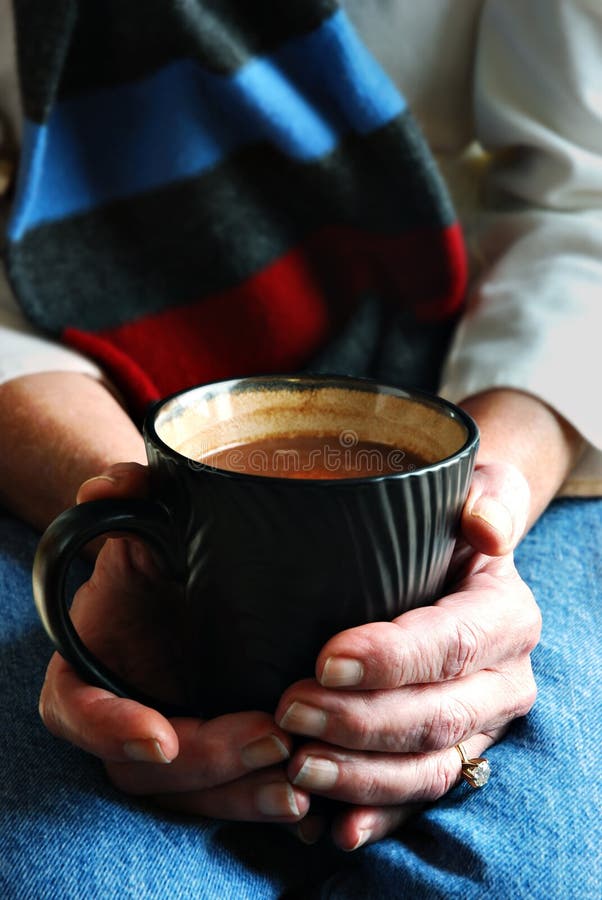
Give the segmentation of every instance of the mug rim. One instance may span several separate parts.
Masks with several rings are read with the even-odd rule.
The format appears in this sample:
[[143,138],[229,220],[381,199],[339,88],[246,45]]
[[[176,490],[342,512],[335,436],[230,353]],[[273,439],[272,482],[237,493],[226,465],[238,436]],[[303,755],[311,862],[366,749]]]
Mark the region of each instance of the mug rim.
[[[204,382],[175,392],[152,403],[146,413],[143,426],[143,436],[176,462],[184,462],[191,468],[217,476],[254,483],[272,483],[291,485],[330,486],[337,485],[341,487],[417,477],[426,472],[432,472],[459,462],[478,449],[480,437],[478,426],[471,416],[454,403],[436,394],[417,388],[403,388],[370,378],[347,375],[313,373],[277,374],[246,375],[222,380]],[[192,459],[171,447],[158,434],[155,423],[162,408],[176,398],[203,388],[227,388],[245,382],[308,383],[338,383],[342,386],[356,384],[359,390],[376,393],[375,388],[382,388],[383,392],[411,400],[415,399],[448,413],[450,418],[460,420],[467,432],[466,440],[458,450],[444,458],[409,471],[377,474],[346,478],[294,478],[275,475],[267,475],[223,469]]]

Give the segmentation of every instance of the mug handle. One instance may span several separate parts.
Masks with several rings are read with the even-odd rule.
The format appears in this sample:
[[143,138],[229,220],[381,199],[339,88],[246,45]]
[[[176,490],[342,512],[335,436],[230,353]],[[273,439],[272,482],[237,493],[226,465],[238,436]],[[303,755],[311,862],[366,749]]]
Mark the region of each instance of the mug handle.
[[107,690],[119,697],[129,698],[158,710],[166,716],[191,715],[191,711],[175,705],[160,702],[129,685],[100,661],[84,644],[77,633],[70,618],[65,588],[67,574],[73,559],[87,542],[107,532],[126,532],[142,538],[156,550],[165,564],[167,576],[182,581],[185,571],[184,562],[173,541],[174,526],[168,510],[158,501],[126,498],[89,501],[67,510],[57,517],[42,535],[36,554],[32,572],[34,601],[45,630],[59,652],[87,682]]

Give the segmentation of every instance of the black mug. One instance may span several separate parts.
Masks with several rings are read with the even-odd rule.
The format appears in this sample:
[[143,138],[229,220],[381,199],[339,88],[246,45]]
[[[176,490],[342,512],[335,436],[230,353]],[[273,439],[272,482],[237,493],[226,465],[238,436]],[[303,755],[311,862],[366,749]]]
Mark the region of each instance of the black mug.
[[[61,514],[42,536],[34,564],[34,597],[42,622],[58,650],[87,681],[171,714],[214,715],[247,709],[273,711],[284,689],[300,678],[313,676],[317,652],[334,633],[371,621],[389,620],[414,607],[431,603],[441,595],[478,449],[478,429],[468,414],[441,398],[358,379],[332,376],[259,376],[196,387],[157,403],[146,416],[144,434],[151,477],[152,500],[122,499],[87,502]],[[181,708],[158,702],[115,675],[83,645],[72,624],[64,582],[72,559],[89,540],[108,532],[128,532],[145,539],[160,556],[166,571],[181,587],[175,615],[183,632],[190,705]]]

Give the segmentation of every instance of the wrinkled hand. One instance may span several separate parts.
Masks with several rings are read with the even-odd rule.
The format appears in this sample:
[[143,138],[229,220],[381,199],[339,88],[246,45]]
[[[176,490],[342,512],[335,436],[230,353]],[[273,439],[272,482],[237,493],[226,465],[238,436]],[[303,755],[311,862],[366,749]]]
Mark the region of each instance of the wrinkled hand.
[[344,631],[330,640],[321,651],[316,666],[317,680],[301,681],[284,692],[276,712],[276,721],[286,731],[319,739],[298,749],[287,768],[293,786],[352,805],[337,816],[332,831],[335,842],[347,851],[384,836],[411,815],[415,804],[440,798],[460,779],[460,758],[453,745],[463,741],[470,757],[478,757],[502,735],[509,722],[529,711],[537,695],[529,658],[540,633],[540,614],[530,591],[514,567],[512,551],[524,531],[530,496],[525,480],[515,467],[501,464],[478,467],[463,513],[462,533],[451,568],[453,584],[449,593],[432,606],[409,611],[389,623],[374,623]]
[[[65,660],[55,653],[50,663],[40,699],[40,714],[50,732],[101,758],[112,782],[124,792],[151,797],[164,808],[220,818],[291,823],[301,820],[309,808],[308,792],[290,785],[282,764],[291,753],[291,739],[266,713],[250,712],[224,716],[205,722],[191,718],[166,719],[156,711],[84,683]],[[133,539],[108,539],[98,554],[93,575],[77,592],[71,613],[76,628],[90,649],[127,680],[153,694],[174,701],[178,701],[177,653],[170,654],[165,638],[171,631],[166,615],[165,591],[175,588],[161,579],[146,550]],[[133,464],[114,466],[106,475],[86,482],[80,490],[77,501],[126,496],[143,496],[146,492],[146,467]]]
[[[393,622],[367,625],[339,634],[324,646],[317,663],[317,678],[293,685],[283,696],[274,720],[260,711],[225,716],[206,722],[184,718],[168,720],[155,711],[85,684],[57,653],[50,663],[40,702],[41,717],[52,732],[101,758],[113,783],[124,792],[151,797],[165,808],[221,818],[301,824],[300,836],[312,840],[320,830],[320,819],[308,814],[311,792],[349,803],[333,824],[333,838],[347,850],[384,836],[410,815],[415,805],[441,796],[458,780],[460,764],[453,744],[464,740],[470,756],[479,756],[500,737],[508,721],[527,712],[536,695],[528,656],[539,635],[539,614],[530,592],[514,568],[511,550],[522,534],[529,499],[524,479],[510,466],[490,466],[478,468],[463,515],[463,535],[452,564],[455,582],[452,592],[433,606],[408,612]],[[177,664],[164,639],[170,623],[161,621],[165,585],[137,541],[109,539],[100,551],[92,578],[77,592],[71,615],[86,645],[125,678],[166,699],[178,701]],[[146,469],[123,465],[81,487],[79,501],[112,496],[142,496],[146,491]],[[284,770],[292,745],[288,732],[317,737],[319,741],[302,745]]]

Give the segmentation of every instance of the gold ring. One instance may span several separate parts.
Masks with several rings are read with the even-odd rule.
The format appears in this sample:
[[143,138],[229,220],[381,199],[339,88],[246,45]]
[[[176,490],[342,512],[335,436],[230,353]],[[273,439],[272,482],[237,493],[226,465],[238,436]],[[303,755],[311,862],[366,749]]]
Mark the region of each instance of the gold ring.
[[480,788],[487,784],[490,778],[491,772],[491,768],[487,759],[482,757],[478,758],[469,758],[464,748],[463,744],[460,743],[454,746],[460,756],[462,762],[461,771],[462,778],[473,788]]

